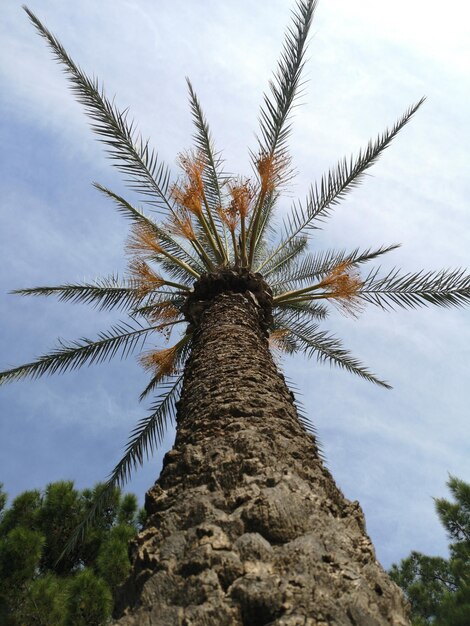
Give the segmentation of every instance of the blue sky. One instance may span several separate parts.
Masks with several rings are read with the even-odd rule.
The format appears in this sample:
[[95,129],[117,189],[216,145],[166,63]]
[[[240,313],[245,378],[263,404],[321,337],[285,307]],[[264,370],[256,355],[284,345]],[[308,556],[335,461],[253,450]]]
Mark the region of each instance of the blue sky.
[[[389,148],[363,184],[339,206],[310,244],[318,249],[363,247],[399,242],[404,246],[383,261],[387,268],[398,266],[408,271],[470,266],[469,160],[470,32],[468,9],[457,0],[442,4],[422,0],[387,2],[326,0],[320,2],[312,31],[305,94],[295,113],[291,149],[299,175],[279,211],[287,210],[294,196],[304,197],[309,183],[397,119],[410,104],[426,94],[427,102]],[[379,560],[386,566],[416,549],[429,553],[445,553],[446,539],[434,515],[432,496],[444,496],[448,472],[470,481],[468,409],[469,404],[470,310],[427,309],[388,314],[369,307],[357,321],[333,312],[328,325],[354,353],[395,387],[390,393],[336,369],[300,359],[287,360],[285,368],[301,389],[303,404],[318,430],[328,465],[348,499],[361,501]],[[87,280],[126,269],[122,252],[128,225],[89,184],[95,180],[123,192],[118,173],[111,168],[68,89],[65,78],[15,0],[0,5],[0,137],[2,146],[0,188],[0,368],[26,362],[54,347],[57,338],[92,337],[120,317],[77,306],[7,295],[14,288]],[[65,3],[54,0],[31,0],[29,5],[88,73],[101,77],[121,108],[129,106],[144,135],[150,136],[162,159],[173,166],[178,152],[190,146],[191,128],[184,77],[189,75],[200,98],[229,171],[249,174],[248,148],[253,146],[259,105],[279,51],[291,4],[288,0],[264,2],[201,0],[112,0]],[[71,478],[82,488],[105,478],[119,458],[131,427],[147,410],[137,399],[147,380],[133,357],[127,360],[41,380],[20,382],[0,389],[0,478],[10,496],[57,479]],[[163,450],[138,473],[128,487],[142,496],[158,475]],[[171,447],[173,432],[169,432],[165,444]]]

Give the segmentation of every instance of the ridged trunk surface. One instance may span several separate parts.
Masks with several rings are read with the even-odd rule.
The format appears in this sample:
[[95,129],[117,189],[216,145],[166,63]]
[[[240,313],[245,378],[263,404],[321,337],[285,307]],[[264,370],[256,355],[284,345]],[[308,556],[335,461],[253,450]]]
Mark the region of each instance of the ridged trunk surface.
[[122,590],[116,626],[350,626],[409,625],[401,592],[378,564],[358,503],[346,500],[320,460],[314,440],[299,423],[291,394],[274,364],[259,321],[258,308],[249,294],[228,293],[217,296],[201,315],[187,367],[177,418],[177,433],[174,448],[166,455],[161,476],[147,495],[146,505],[149,515],[147,527],[132,544],[133,574]]

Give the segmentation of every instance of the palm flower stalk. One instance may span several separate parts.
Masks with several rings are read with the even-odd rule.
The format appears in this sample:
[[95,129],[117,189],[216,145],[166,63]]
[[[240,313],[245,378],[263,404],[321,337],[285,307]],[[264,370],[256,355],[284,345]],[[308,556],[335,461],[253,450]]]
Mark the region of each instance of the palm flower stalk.
[[[380,268],[361,274],[362,266],[399,247],[395,244],[360,251],[310,250],[311,235],[356,185],[425,101],[420,98],[391,126],[351,157],[343,159],[310,188],[305,202],[296,201],[279,229],[272,228],[285,185],[293,175],[287,145],[291,127],[291,113],[299,92],[309,30],[316,6],[315,0],[298,0],[277,69],[260,111],[260,128],[256,147],[249,152],[255,176],[251,179],[226,174],[199,100],[188,79],[189,101],[195,128],[193,149],[178,156],[180,171],[175,176],[138,132],[127,112],[108,99],[100,81],[89,78],[71,58],[56,37],[24,6],[29,18],[61,64],[75,94],[91,120],[91,126],[112,161],[138,199],[136,205],[96,182],[94,186],[111,200],[132,225],[128,243],[129,273],[126,277],[113,276],[91,282],[21,289],[13,292],[22,295],[55,296],[64,301],[88,303],[104,310],[118,309],[128,314],[128,320],[92,338],[60,344],[51,352],[29,363],[1,372],[0,383],[59,372],[136,353],[151,377],[141,397],[158,392],[149,414],[133,429],[124,455],[110,474],[106,488],[71,540],[70,546],[107,501],[115,486],[124,484],[134,469],[159,446],[168,426],[173,422],[188,363],[199,340],[205,311],[223,294],[241,294],[255,303],[262,335],[270,338],[274,349],[292,354],[299,352],[340,367],[384,388],[390,386],[346,350],[340,340],[320,327],[332,306],[356,318],[368,303],[383,308],[428,306],[462,306],[470,302],[470,275],[459,269],[452,270],[380,273]],[[313,430],[306,417],[297,415],[303,428]]]

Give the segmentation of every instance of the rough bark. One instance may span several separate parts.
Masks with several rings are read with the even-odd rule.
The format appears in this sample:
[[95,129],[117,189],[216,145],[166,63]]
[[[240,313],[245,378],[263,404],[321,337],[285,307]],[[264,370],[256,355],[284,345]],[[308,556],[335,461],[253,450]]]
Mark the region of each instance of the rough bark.
[[346,501],[319,457],[314,438],[299,423],[291,394],[273,362],[266,338],[259,321],[259,310],[249,293],[220,293],[201,315],[187,368],[177,418],[177,434],[174,448],[166,455],[161,476],[147,495],[148,525],[132,544],[133,573],[121,592],[118,626],[350,626],[409,625],[402,594],[377,562],[358,502]]

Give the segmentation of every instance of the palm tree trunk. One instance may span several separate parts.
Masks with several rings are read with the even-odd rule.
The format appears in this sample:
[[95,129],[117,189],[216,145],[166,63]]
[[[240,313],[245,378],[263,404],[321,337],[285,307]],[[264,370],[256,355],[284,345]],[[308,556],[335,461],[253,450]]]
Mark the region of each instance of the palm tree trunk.
[[166,455],[162,474],[145,499],[149,516],[146,530],[139,534],[132,547],[133,574],[122,590],[117,612],[119,626],[149,625],[168,626],[347,626],[409,625],[402,595],[377,562],[358,502],[347,502],[322,463],[314,439],[299,422],[291,395],[271,356],[255,298],[248,293],[224,293],[216,297],[201,314],[186,371],[177,418],[177,434],[174,448]]

